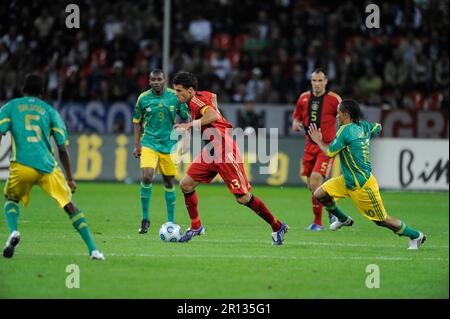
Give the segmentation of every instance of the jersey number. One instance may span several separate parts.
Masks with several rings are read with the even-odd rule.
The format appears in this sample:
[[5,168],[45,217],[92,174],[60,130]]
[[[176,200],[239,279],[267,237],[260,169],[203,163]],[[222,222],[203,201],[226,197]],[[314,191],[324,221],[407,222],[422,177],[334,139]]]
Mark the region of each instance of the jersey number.
[[232,189],[240,189],[240,185],[237,179],[234,179],[230,182],[233,182],[229,185],[231,185]]
[[164,113],[163,112],[159,112],[158,115],[159,121],[161,121],[161,123],[164,119]]
[[37,125],[33,125],[32,126],[31,121],[39,121],[41,116],[37,115],[30,115],[30,114],[25,116],[25,128],[27,131],[31,131],[35,133],[35,136],[28,136],[26,141],[35,143],[40,141],[41,137],[41,128]]
[[317,118],[317,111],[312,111],[311,114],[311,120],[312,122],[316,122]]

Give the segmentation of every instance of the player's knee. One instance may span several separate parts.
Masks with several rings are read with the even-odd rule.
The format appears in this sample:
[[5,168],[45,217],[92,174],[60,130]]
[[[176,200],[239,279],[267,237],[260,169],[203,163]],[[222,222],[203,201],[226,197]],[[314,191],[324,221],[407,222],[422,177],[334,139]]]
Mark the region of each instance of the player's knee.
[[329,202],[333,200],[333,198],[323,191],[321,187],[318,187],[313,193],[313,197],[318,201],[321,203],[325,203]]
[[164,187],[166,188],[170,188],[169,189],[173,188],[174,184],[173,182],[174,178],[173,177],[165,176],[163,178]]
[[235,198],[238,203],[244,205],[248,204],[248,203],[250,200],[252,195],[250,193],[246,193],[248,194],[240,195],[236,196]]
[[309,189],[313,192],[315,192],[321,185],[323,181],[323,177],[320,175],[312,175],[309,181]]
[[191,183],[188,181],[184,179],[182,179],[179,184],[180,187],[183,193],[190,193],[194,191],[195,190],[195,186]]
[[151,184],[153,179],[153,178],[152,174],[144,174],[141,178],[141,182],[145,185]]

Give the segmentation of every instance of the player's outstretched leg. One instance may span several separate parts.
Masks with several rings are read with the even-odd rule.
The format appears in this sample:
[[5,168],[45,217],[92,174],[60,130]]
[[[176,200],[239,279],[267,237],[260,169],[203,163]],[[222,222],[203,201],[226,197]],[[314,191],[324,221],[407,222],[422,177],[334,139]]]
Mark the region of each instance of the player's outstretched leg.
[[331,225],[330,223],[329,229],[333,231],[337,230],[345,226],[352,226],[354,222],[352,218],[344,213],[344,212],[336,203],[333,198],[326,193],[320,186],[314,193],[314,197],[325,206],[326,210],[337,218]]
[[191,241],[192,237],[201,235],[205,233],[205,229],[202,225],[200,219],[198,211],[198,198],[195,189],[199,182],[194,181],[190,176],[186,175],[180,182],[180,187],[184,195],[185,202],[189,215],[191,223],[191,227],[187,229],[186,233],[180,238],[179,242],[186,242]]
[[18,203],[12,201],[5,198],[4,210],[9,230],[9,236],[6,242],[3,252],[3,256],[10,259],[13,255],[16,247],[20,241],[20,234],[18,230],[18,222],[19,210]]
[[285,235],[288,230],[288,225],[279,221],[270,211],[263,202],[263,201],[251,193],[248,193],[244,195],[235,195],[237,202],[246,206],[253,210],[253,211],[270,225],[272,229],[272,241],[273,245],[282,245]]
[[89,253],[90,259],[105,260],[104,255],[99,251],[97,249],[90,232],[88,228],[87,221],[83,213],[71,202],[64,207],[64,209],[68,214],[73,226],[78,232],[87,246]]
[[405,236],[410,238],[408,245],[408,250],[417,250],[425,242],[427,238],[425,234],[419,231],[415,230],[411,228],[402,221],[392,216],[386,216],[385,221],[375,221],[376,224],[380,226],[389,228],[395,233],[400,236]]

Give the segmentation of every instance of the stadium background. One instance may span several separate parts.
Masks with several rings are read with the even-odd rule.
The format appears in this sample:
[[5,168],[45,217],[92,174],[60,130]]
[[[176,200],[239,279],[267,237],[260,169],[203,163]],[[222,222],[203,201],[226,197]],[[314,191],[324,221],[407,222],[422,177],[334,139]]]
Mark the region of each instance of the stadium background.
[[[448,190],[448,113],[449,76],[448,55],[448,1],[398,1],[380,5],[380,28],[368,29],[365,25],[367,1],[305,1],[283,0],[262,2],[223,0],[200,2],[173,0],[172,4],[169,73],[169,80],[179,69],[194,72],[199,77],[200,88],[218,93],[221,111],[237,128],[277,127],[280,135],[280,156],[274,158],[280,169],[269,176],[259,176],[257,172],[260,162],[248,167],[253,182],[271,185],[305,185],[299,175],[304,136],[292,131],[290,126],[293,107],[299,94],[309,88],[309,78],[313,68],[322,67],[327,70],[329,81],[328,89],[335,91],[343,97],[354,98],[363,104],[366,119],[381,122],[384,127],[382,138],[375,141],[372,151],[377,158],[374,169],[376,175],[395,176],[396,181],[379,180],[381,188],[404,189],[431,189]],[[148,74],[151,69],[162,67],[163,13],[164,5],[162,1],[126,1],[75,1],[80,9],[81,29],[67,29],[65,7],[71,1],[61,1],[56,5],[48,1],[13,1],[0,3],[0,102],[19,96],[25,73],[36,72],[46,77],[47,89],[46,99],[60,110],[71,134],[71,150],[75,175],[78,180],[101,180],[133,182],[139,178],[138,162],[132,158],[132,109],[138,95],[148,88]],[[7,178],[9,140],[4,140],[0,152],[0,178]],[[402,138],[417,139],[399,152],[381,153],[387,142],[394,143],[393,150],[400,148],[407,142]],[[424,153],[419,139],[427,139],[428,152]],[[247,154],[247,158],[254,158],[256,154]]]

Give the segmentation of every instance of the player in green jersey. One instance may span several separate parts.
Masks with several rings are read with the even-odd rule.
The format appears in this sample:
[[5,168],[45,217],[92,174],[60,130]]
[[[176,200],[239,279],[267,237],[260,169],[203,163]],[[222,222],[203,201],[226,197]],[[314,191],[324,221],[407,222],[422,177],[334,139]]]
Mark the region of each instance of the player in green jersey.
[[[73,226],[79,233],[87,246],[91,259],[104,260],[103,254],[98,251],[92,238],[84,215],[71,200],[71,195],[76,189],[76,184],[72,177],[69,153],[67,148],[68,138],[66,128],[62,119],[58,112],[39,98],[44,93],[44,81],[40,76],[31,74],[26,77],[23,92],[25,97],[13,99],[0,109],[0,137],[10,131],[12,144],[10,169],[9,176],[4,188],[5,201],[4,208],[10,234],[3,251],[3,257],[11,258],[20,240],[20,234],[18,230],[19,201],[26,207],[29,202],[29,197],[31,189],[34,185],[38,185],[56,201],[68,214]],[[51,142],[52,135],[57,145],[61,162],[67,177],[67,182],[53,155],[53,150]]]
[[[176,195],[174,184],[174,180],[176,173],[176,166],[172,159],[171,155],[176,147],[177,140],[171,139],[172,130],[178,114],[183,121],[190,121],[190,115],[188,107],[183,103],[179,103],[177,98],[173,90],[165,87],[165,77],[163,71],[159,69],[156,69],[151,72],[149,81],[150,89],[142,93],[139,97],[135,107],[133,120],[134,126],[134,143],[135,145],[133,153],[136,158],[140,156],[141,180],[140,192],[142,212],[142,219],[139,233],[143,234],[147,233],[150,223],[150,204],[152,193],[152,183],[157,166],[162,175],[165,191],[165,197],[167,212],[167,217],[169,222],[175,222],[174,218]],[[142,128],[144,131],[142,135]]]
[[342,175],[329,180],[323,184],[315,191],[314,196],[325,206],[328,211],[339,219],[330,225],[330,230],[337,230],[344,226],[352,226],[354,220],[345,214],[341,208],[336,205],[335,199],[350,197],[360,211],[364,216],[378,225],[388,228],[400,236],[410,237],[408,249],[418,249],[426,239],[426,235],[409,227],[403,222],[392,216],[387,215],[379,192],[379,188],[376,180],[372,173],[369,155],[370,143],[370,138],[381,131],[381,125],[377,123],[372,123],[360,121],[362,114],[358,103],[352,100],[343,100],[338,107],[338,118],[340,127],[333,141],[327,146],[322,140],[322,135],[320,131],[314,124],[309,126],[309,133],[312,139],[328,157],[334,157],[339,153],[342,170]]

